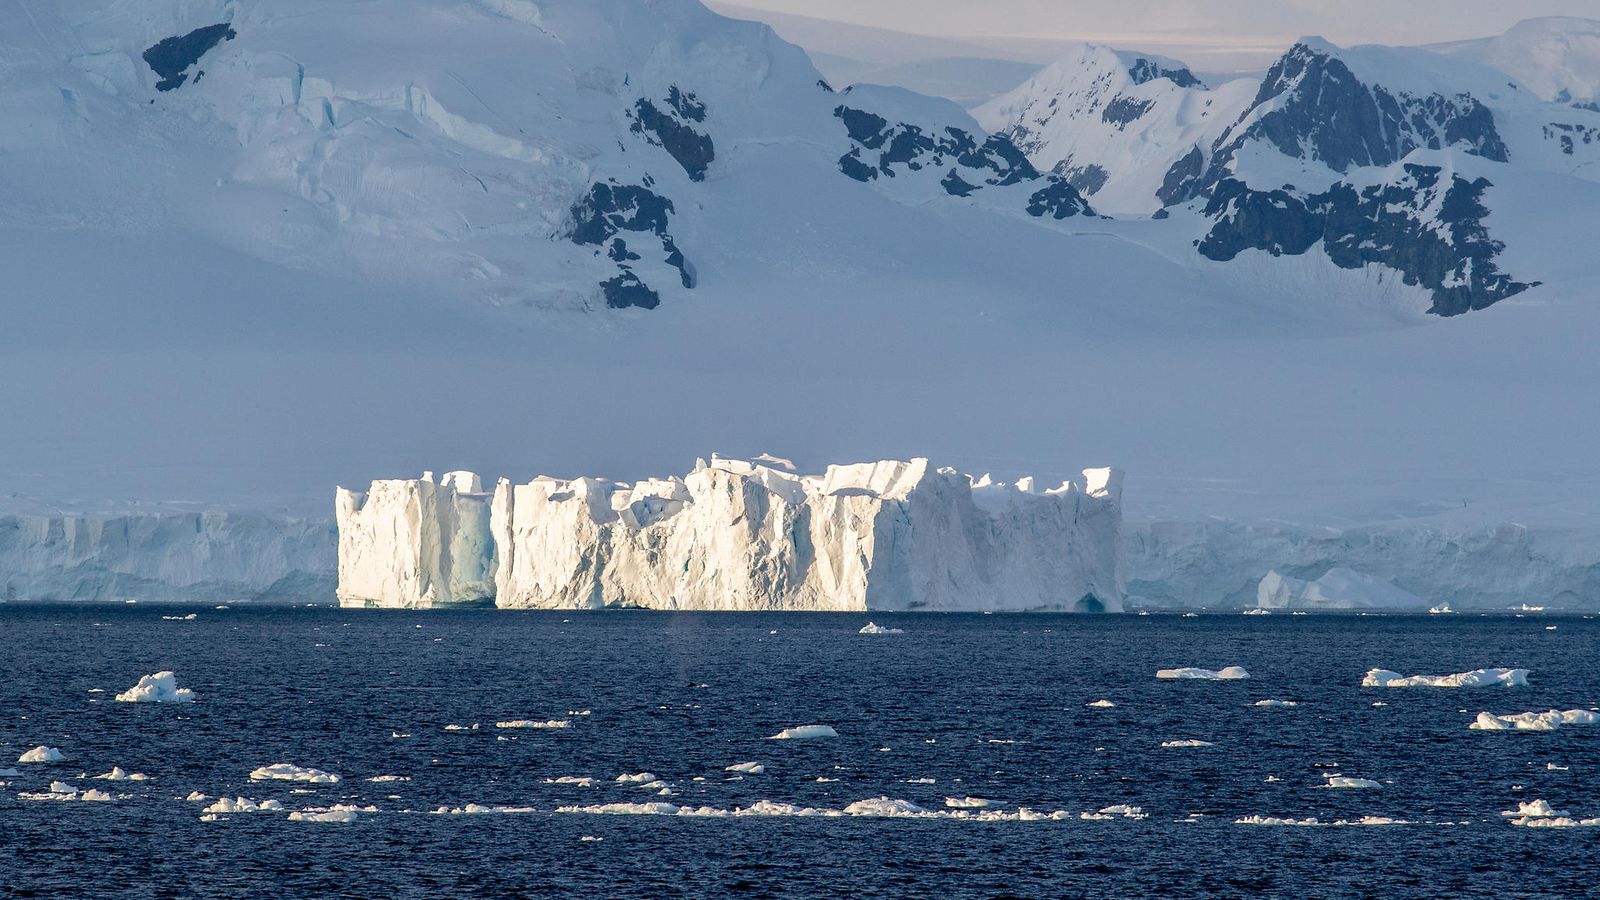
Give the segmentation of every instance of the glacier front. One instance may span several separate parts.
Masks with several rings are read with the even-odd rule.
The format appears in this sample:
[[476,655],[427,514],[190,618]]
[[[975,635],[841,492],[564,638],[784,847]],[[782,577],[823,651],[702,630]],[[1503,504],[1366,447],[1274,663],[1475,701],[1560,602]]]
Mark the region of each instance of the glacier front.
[[748,461],[713,456],[685,476],[626,483],[597,478],[565,480],[542,476],[520,485],[501,478],[490,497],[472,473],[375,482],[367,493],[338,489],[339,601],[344,606],[425,607],[486,603],[509,608],[596,608],[609,606],[701,610],[975,610],[1122,611],[1123,591],[1119,551],[1122,474],[1114,469],[1085,469],[1082,480],[1039,491],[1030,477],[1008,484],[931,466],[925,458],[830,466],[823,475],[798,475],[777,458]]

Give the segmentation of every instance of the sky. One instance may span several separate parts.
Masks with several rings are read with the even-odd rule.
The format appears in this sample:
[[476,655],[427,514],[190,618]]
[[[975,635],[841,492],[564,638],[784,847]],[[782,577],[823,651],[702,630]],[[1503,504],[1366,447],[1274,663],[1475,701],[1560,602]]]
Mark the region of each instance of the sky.
[[712,0],[713,7],[728,13],[770,21],[780,34],[805,46],[834,40],[801,22],[783,17],[798,16],[941,38],[984,50],[985,55],[1041,63],[1053,58],[1052,44],[1064,40],[1083,39],[1177,56],[1199,67],[1246,69],[1265,65],[1295,38],[1315,33],[1341,45],[1364,43],[1417,44],[1451,41],[1499,34],[1523,18],[1558,15],[1600,18],[1600,0],[1239,0],[950,0]]

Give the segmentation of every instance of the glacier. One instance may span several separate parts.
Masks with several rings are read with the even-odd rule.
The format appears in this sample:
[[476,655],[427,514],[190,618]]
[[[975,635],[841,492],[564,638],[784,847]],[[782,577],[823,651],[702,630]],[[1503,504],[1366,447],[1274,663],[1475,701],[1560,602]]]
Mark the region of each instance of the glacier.
[[1030,477],[1007,483],[933,467],[925,458],[830,466],[823,475],[801,476],[784,466],[713,456],[685,476],[621,482],[597,478],[558,479],[542,476],[520,485],[501,478],[491,496],[471,472],[375,481],[365,493],[338,487],[335,500],[339,530],[339,601],[342,605],[415,608],[491,603],[500,608],[596,608],[613,606],[713,610],[984,610],[1121,611],[1123,603],[1120,549],[1122,474],[1113,468],[1086,469],[1081,480],[1042,491]]
[[1256,610],[1282,609],[1360,609],[1417,610],[1428,606],[1426,601],[1385,581],[1345,567],[1334,567],[1317,579],[1301,580],[1272,571],[1263,577],[1258,587]]

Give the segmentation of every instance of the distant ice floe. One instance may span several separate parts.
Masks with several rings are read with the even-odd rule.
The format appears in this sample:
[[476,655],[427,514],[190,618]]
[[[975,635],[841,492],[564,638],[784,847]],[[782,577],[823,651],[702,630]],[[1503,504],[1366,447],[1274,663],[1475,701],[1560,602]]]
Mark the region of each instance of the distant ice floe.
[[1449,688],[1482,687],[1498,685],[1513,686],[1527,686],[1529,670],[1512,668],[1486,668],[1473,670],[1469,672],[1446,675],[1419,675],[1403,676],[1394,671],[1374,668],[1368,671],[1362,682],[1362,687],[1426,687]]
[[371,777],[365,780],[374,783],[408,782],[412,780],[409,776],[393,775],[385,774]]
[[861,628],[858,633],[863,634],[905,634],[903,629],[881,626],[869,621],[866,625]]
[[181,616],[161,616],[161,620],[172,621],[193,621],[197,619],[197,614],[193,613]]
[[440,806],[432,812],[436,815],[482,815],[505,814],[526,814],[536,812],[533,807],[519,807],[499,805],[488,805],[473,803],[468,803],[463,806],[453,807]]
[[1271,615],[1271,610],[1262,608],[1251,608],[1243,611],[1242,614],[1245,615],[1260,616]]
[[1565,811],[1558,810],[1545,800],[1538,799],[1519,803],[1516,809],[1501,812],[1501,816],[1507,818],[1511,825],[1523,827],[1542,827],[1549,828],[1572,827],[1600,827],[1600,817],[1592,818],[1577,818]]
[[241,797],[230,798],[222,797],[200,810],[205,815],[224,815],[267,812],[282,812],[285,808],[280,801],[271,799],[256,801]]
[[251,780],[259,781],[266,780],[280,780],[321,784],[337,784],[342,780],[340,776],[314,768],[304,768],[286,762],[257,768],[249,774]]
[[549,784],[572,785],[585,788],[594,786],[597,782],[596,778],[588,777],[566,776],[561,776],[554,778],[548,778],[544,779],[544,784]]
[[1361,789],[1382,788],[1381,783],[1370,779],[1355,777],[1328,775],[1325,787],[1333,789]]
[[1102,808],[1096,812],[1084,812],[1079,815],[1079,820],[1096,821],[1102,821],[1111,820],[1119,817],[1131,819],[1144,819],[1148,817],[1141,806],[1118,804]]
[[1099,699],[1086,704],[1086,707],[1091,708],[1102,708],[1107,709],[1116,707],[1115,703],[1106,699]]
[[758,763],[752,762],[741,762],[725,767],[724,771],[755,775],[764,774],[765,770],[764,766]]
[[90,802],[113,802],[118,798],[108,792],[92,789],[80,792],[77,787],[67,782],[53,781],[46,792],[22,792],[17,795],[19,799],[31,801]]
[[481,727],[479,723],[474,723],[470,726],[458,724],[446,724],[442,729],[447,732],[464,732],[477,731]]
[[1315,827],[1383,826],[1404,825],[1410,824],[1407,820],[1378,816],[1367,816],[1353,820],[1341,819],[1324,822],[1315,817],[1311,817],[1300,819],[1272,817],[1253,815],[1235,819],[1235,824],[1262,826]]
[[655,774],[647,771],[631,774],[622,774],[616,777],[615,782],[623,784],[648,784],[657,782],[658,778]]
[[288,821],[343,824],[355,822],[358,817],[354,810],[346,809],[331,809],[326,811],[315,812],[305,811],[296,811],[288,814]]
[[140,773],[129,773],[119,767],[115,766],[109,773],[91,777],[102,780],[125,781],[142,781],[149,780],[150,776]]
[[1244,668],[1237,666],[1229,666],[1219,670],[1188,667],[1158,670],[1155,675],[1156,679],[1171,680],[1239,680],[1250,679],[1250,675]]
[[197,697],[191,689],[177,687],[175,673],[167,670],[150,675],[142,676],[136,685],[116,695],[115,700],[119,702],[146,703],[160,703],[193,702]]
[[1253,705],[1257,707],[1270,708],[1290,708],[1298,706],[1298,701],[1289,701],[1274,699],[1264,699],[1255,702]]
[[1428,614],[1438,615],[1453,614],[1456,612],[1447,603],[1436,606],[1428,608]]
[[21,754],[17,761],[21,764],[46,764],[64,761],[65,757],[59,749],[43,745],[39,745]]
[[998,808],[1004,805],[1000,802],[973,796],[963,797],[945,797],[945,807],[953,809],[989,809]]
[[832,738],[838,737],[836,730],[832,726],[814,724],[787,728],[772,736],[768,739],[778,740]]
[[1194,739],[1175,740],[1163,741],[1160,746],[1163,748],[1201,748],[1216,746],[1213,742]]
[[1475,721],[1467,727],[1472,730],[1493,731],[1553,731],[1565,725],[1589,725],[1600,724],[1600,714],[1590,710],[1573,709],[1565,711],[1551,710],[1544,712],[1530,712],[1500,716],[1481,711]]
[[566,719],[541,721],[529,720],[518,720],[500,721],[495,723],[496,727],[502,729],[565,729],[571,726],[571,721]]
[[975,822],[1021,822],[1083,820],[1142,819],[1147,817],[1141,807],[1124,805],[1108,806],[1098,812],[1075,814],[1065,811],[1042,812],[1024,806],[1011,811],[993,806],[966,806],[967,801],[980,802],[978,798],[948,798],[960,805],[933,811],[908,800],[880,796],[853,802],[842,809],[817,808],[761,799],[748,806],[729,809],[714,807],[681,805],[665,802],[632,802],[561,806],[554,811],[559,814],[611,815],[640,815],[676,817],[723,818],[765,817],[846,817],[905,819],[926,819]]

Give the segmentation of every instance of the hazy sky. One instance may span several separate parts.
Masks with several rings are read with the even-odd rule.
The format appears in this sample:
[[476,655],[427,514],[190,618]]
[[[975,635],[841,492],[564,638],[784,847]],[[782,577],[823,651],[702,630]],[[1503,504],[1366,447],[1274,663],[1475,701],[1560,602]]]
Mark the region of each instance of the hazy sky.
[[1500,32],[1524,17],[1555,15],[1600,18],[1600,0],[902,0],[732,0],[744,7],[837,20],[868,26],[958,38],[1013,36],[1026,38],[1148,36],[1167,40],[1197,33],[1212,38],[1229,35],[1248,41],[1260,38],[1292,38],[1306,34],[1320,34],[1337,43],[1423,43],[1484,36]]

